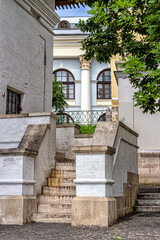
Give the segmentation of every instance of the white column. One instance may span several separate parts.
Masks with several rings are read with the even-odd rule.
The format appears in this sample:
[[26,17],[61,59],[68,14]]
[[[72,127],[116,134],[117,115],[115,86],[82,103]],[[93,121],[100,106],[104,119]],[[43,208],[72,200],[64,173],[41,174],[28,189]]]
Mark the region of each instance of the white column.
[[91,88],[90,79],[91,81],[90,73],[91,63],[91,59],[90,61],[86,61],[83,56],[80,56],[81,68],[81,110],[83,111],[87,111],[91,110]]

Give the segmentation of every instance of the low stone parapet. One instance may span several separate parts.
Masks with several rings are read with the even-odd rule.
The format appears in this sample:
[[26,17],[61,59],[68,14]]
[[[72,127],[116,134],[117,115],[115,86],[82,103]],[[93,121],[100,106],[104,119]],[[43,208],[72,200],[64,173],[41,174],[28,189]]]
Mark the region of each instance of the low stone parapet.
[[[41,193],[41,188],[46,182],[46,178],[54,166],[56,148],[55,150],[56,128],[56,116],[51,113],[46,113],[39,114],[35,114],[0,116],[0,144],[6,148],[0,149],[0,210],[1,214],[0,219],[0,224],[22,224],[31,221],[31,216],[36,210],[36,198],[37,194]],[[5,140],[5,144],[2,144],[3,136]],[[17,146],[13,144],[15,138]]]
[[59,152],[64,153],[66,158],[71,158],[75,159],[75,155],[73,151],[72,152],[72,147],[74,144],[74,139],[75,135],[79,134],[79,126],[75,124],[57,124],[56,127],[56,151]]
[[138,190],[138,160],[137,162],[138,151],[137,140],[138,134],[136,133],[121,122],[98,122],[95,132],[91,140],[91,145],[88,146],[84,145],[79,141],[79,145],[74,146],[72,149],[76,155],[76,178],[74,182],[76,185],[76,197],[72,203],[72,225],[75,226],[81,225],[90,226],[109,226],[117,220],[117,217],[123,216],[128,213],[133,212],[133,206],[134,206]]

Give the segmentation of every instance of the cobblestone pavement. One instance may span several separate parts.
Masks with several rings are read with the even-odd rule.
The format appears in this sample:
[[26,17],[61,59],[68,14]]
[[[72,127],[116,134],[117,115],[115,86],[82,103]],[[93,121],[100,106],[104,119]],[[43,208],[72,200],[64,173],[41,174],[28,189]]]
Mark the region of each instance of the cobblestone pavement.
[[0,240],[44,240],[102,240],[121,239],[125,240],[129,239],[136,240],[160,240],[160,213],[149,213],[141,214],[132,215],[128,216],[124,219],[119,220],[116,224],[108,228],[100,228],[96,227],[92,228],[80,227],[73,227],[69,224],[52,224],[36,223],[26,224],[23,226],[8,226],[0,225]]

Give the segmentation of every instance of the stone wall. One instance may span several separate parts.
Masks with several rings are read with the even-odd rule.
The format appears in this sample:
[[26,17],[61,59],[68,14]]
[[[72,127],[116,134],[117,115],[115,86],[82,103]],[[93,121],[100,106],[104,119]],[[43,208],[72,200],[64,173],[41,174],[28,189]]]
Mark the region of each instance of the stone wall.
[[21,103],[22,113],[45,112],[50,112],[52,108],[52,86],[53,48],[53,39],[52,28],[59,20],[58,16],[50,6],[54,7],[54,4],[50,5],[46,4],[52,1],[40,1],[35,0],[33,5],[31,0],[26,1],[6,0],[8,1],[0,0],[0,43],[1,47],[0,56],[0,110],[0,114],[6,114],[6,106],[7,88],[15,91],[21,94]]
[[87,141],[83,145],[81,140],[75,141],[79,146],[74,146],[73,150],[76,154],[76,180],[74,181],[76,184],[76,197],[72,203],[72,225],[76,226],[79,225],[87,225],[91,226],[95,225],[102,226],[108,226],[118,219],[117,218],[133,211],[133,206],[134,206],[138,191],[138,151],[137,140],[138,134],[121,122],[98,122],[95,132],[90,141],[91,145],[86,145]]
[[146,153],[148,152],[144,153],[139,153],[138,156],[138,167],[140,179],[139,178],[140,184],[147,185],[151,184],[156,185],[160,185],[160,153],[158,152],[150,152]]
[[137,195],[139,187],[139,178],[138,174],[128,172],[127,177],[127,183],[123,184],[123,196],[121,197],[115,197],[117,201],[117,217],[123,217],[127,214],[133,212],[135,203],[137,198]]

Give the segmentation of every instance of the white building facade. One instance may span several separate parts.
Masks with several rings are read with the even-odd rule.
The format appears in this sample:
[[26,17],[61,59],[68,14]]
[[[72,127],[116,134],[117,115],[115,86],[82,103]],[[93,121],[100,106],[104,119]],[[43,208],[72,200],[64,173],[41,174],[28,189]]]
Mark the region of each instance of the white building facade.
[[54,80],[62,81],[65,87],[64,91],[66,96],[67,103],[70,104],[66,111],[106,111],[107,107],[111,109],[113,105],[118,107],[118,89],[117,85],[116,80],[113,73],[114,67],[114,60],[111,61],[111,63],[98,63],[94,57],[91,61],[87,61],[82,57],[83,53],[81,49],[81,41],[89,35],[81,32],[76,25],[79,21],[80,18],[83,20],[87,20],[88,17],[69,17],[70,18],[61,18],[61,22],[55,26],[54,31],[54,42],[53,53],[54,57],[53,62],[53,72]]

